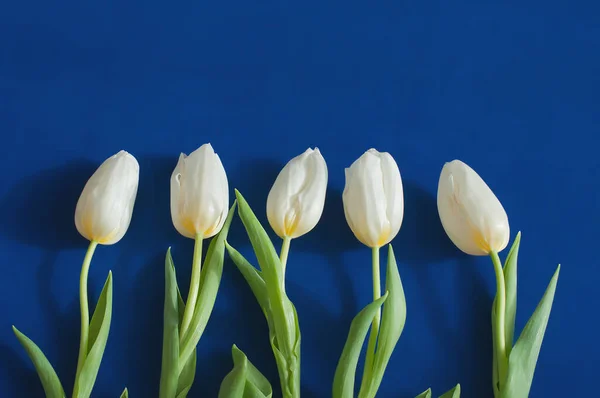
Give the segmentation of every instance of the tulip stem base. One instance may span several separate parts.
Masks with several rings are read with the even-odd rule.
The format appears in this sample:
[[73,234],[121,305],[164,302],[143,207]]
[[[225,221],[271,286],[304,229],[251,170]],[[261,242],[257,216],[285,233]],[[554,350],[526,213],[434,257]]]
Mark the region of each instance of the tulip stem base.
[[201,261],[202,253],[203,237],[200,233],[195,236],[194,252],[193,257],[191,278],[189,292],[187,298],[181,326],[179,331],[180,342],[183,342],[185,336],[191,322],[196,304],[198,295],[201,276]]
[[497,367],[499,388],[504,383],[506,376],[508,362],[506,345],[505,330],[506,296],[506,289],[504,275],[501,260],[496,252],[491,252],[490,254],[494,267],[497,286],[497,290],[495,304],[495,328],[494,333]]
[[[361,392],[358,396],[362,396],[364,386],[367,386],[372,375],[373,366],[381,317],[381,310],[379,309],[376,313],[372,323],[368,343],[361,387]],[[380,265],[379,247],[372,247],[372,262],[373,296],[373,302],[381,297]]]
[[88,289],[87,289],[89,269],[93,255],[98,244],[96,241],[91,241],[89,245],[82,264],[80,279],[80,302],[81,324],[80,342],[77,367],[75,385],[77,385],[77,381],[81,370],[87,356],[88,350],[89,326],[90,319],[89,318]]

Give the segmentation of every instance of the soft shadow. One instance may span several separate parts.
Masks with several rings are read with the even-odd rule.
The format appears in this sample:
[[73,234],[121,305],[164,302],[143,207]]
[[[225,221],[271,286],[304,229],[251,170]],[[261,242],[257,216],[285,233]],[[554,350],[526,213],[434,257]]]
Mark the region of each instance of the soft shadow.
[[132,286],[132,293],[127,302],[129,308],[120,310],[127,313],[128,317],[122,317],[125,323],[122,329],[126,334],[120,339],[125,343],[121,361],[113,362],[113,366],[119,366],[119,373],[125,375],[120,379],[124,383],[131,381],[146,380],[146,382],[136,385],[136,395],[145,396],[154,396],[159,387],[162,352],[162,339],[164,296],[164,274],[165,254],[159,254],[154,257],[140,269]]
[[86,160],[80,159],[60,167],[45,170],[35,175],[26,177],[13,186],[9,193],[2,200],[0,206],[0,232],[5,238],[40,247],[49,250],[59,250],[83,245],[84,239],[78,234],[73,221],[77,202],[85,184],[96,169],[98,165]]
[[[76,364],[79,335],[79,319],[78,302],[75,297],[65,310],[61,310],[60,306],[51,290],[50,282],[54,276],[54,270],[58,251],[67,248],[85,247],[85,239],[79,235],[73,221],[77,201],[86,182],[98,166],[88,160],[78,159],[66,165],[46,170],[24,178],[14,185],[7,195],[2,198],[0,205],[0,233],[7,239],[42,248],[42,260],[36,271],[36,282],[45,325],[49,325],[44,333],[50,333],[50,340],[58,347],[59,357],[49,359],[60,377],[64,387],[68,389],[73,383]],[[18,386],[19,391],[23,388],[23,380],[18,378],[11,378]],[[35,331],[21,330],[35,342]]]
[[1,379],[8,382],[6,386],[13,392],[9,396],[18,397],[40,397],[44,395],[43,389],[38,376],[31,362],[25,363],[30,359],[17,354],[13,348],[3,344],[0,347],[0,362],[5,365],[1,367],[2,371],[2,375]]
[[403,261],[416,266],[459,257],[463,255],[452,243],[446,234],[439,219],[437,207],[437,201],[434,195],[412,180],[407,180],[403,182],[405,205],[405,211],[401,229],[393,244],[396,256],[401,257]]
[[492,365],[493,355],[491,319],[491,311],[494,292],[489,292],[482,274],[483,270],[479,268],[471,260],[463,264],[465,268],[459,277],[460,284],[458,288],[466,293],[461,295],[462,301],[459,305],[464,313],[465,322],[460,324],[467,325],[459,332],[464,335],[460,347],[461,352],[455,362],[463,368],[463,373],[470,373],[462,380],[453,380],[454,383],[462,382],[461,386],[465,396],[484,396],[489,393],[492,383]]
[[313,391],[312,391],[306,387],[302,386],[301,387],[301,396],[305,398],[318,398],[319,396],[318,394]]
[[305,235],[293,241],[293,249],[306,252],[311,252],[321,254],[338,256],[342,253],[362,247],[362,245],[353,234],[347,224],[344,211],[342,197],[342,192],[336,189],[328,187],[322,216],[315,228]]
[[[345,310],[342,320],[328,312],[323,303],[307,292],[300,286],[288,280],[286,287],[289,294],[297,304],[300,325],[302,336],[302,345],[301,349],[305,357],[311,357],[312,372],[318,371],[319,380],[325,380],[328,384],[333,382],[336,367],[344,346],[349,326],[355,314],[353,309]],[[303,320],[310,317],[311,328],[303,327]],[[332,336],[339,336],[333,339]],[[353,296],[352,301],[356,301]]]
[[[49,339],[58,348],[59,356],[55,358],[48,358],[58,374],[65,390],[69,391],[73,385],[77,363],[80,333],[80,315],[78,298],[74,297],[63,311],[52,292],[50,282],[54,275],[54,269],[57,258],[56,254],[46,253],[37,271],[37,284],[38,294],[41,301],[42,311],[45,325],[49,325],[43,332],[51,335]],[[88,297],[97,297],[96,292],[91,285],[88,289]],[[35,341],[35,335],[28,335],[31,339]],[[89,311],[93,311],[93,304]],[[40,347],[43,352],[45,347]]]
[[[456,248],[446,234],[439,219],[436,197],[414,181],[404,181],[405,205],[405,213],[402,228],[394,243],[395,254],[399,262],[409,266],[418,284],[419,298],[424,304],[429,325],[444,352],[443,357],[447,359],[444,379],[450,384],[462,381],[457,378],[470,374],[467,380],[476,380],[476,385],[464,385],[463,389],[467,390],[466,396],[479,396],[488,391],[491,377],[491,368],[474,364],[491,364],[491,329],[490,322],[491,300],[484,281],[474,257],[467,256]],[[458,296],[455,301],[458,309],[449,312],[448,298],[444,296],[446,289],[441,290],[435,287],[440,285],[439,276],[441,272],[440,267],[451,267],[455,285],[450,290],[458,292]],[[452,317],[459,317],[458,321]]]
[[143,156],[138,159],[140,166],[140,178],[138,191],[131,223],[126,236],[127,242],[126,249],[132,249],[147,250],[152,244],[169,245],[184,239],[178,233],[172,223],[170,205],[170,178],[178,160],[178,156]]
[[[229,188],[235,188],[243,195],[262,225],[269,234],[272,239],[276,238],[269,225],[266,216],[266,205],[268,194],[279,173],[285,164],[271,159],[251,159],[249,160],[242,160],[229,174],[230,181],[235,181],[236,185]],[[235,247],[247,245],[248,241],[245,231],[241,223],[235,222],[232,226],[227,240]],[[232,203],[235,196],[231,200]]]
[[[172,223],[170,209],[170,180],[172,172],[177,163],[178,157],[175,153],[173,156],[158,156],[154,155],[137,157],[140,167],[140,178],[137,196],[130,228],[125,236],[118,262],[115,267],[115,290],[127,292],[127,298],[123,300],[127,304],[127,308],[115,309],[116,320],[123,322],[124,336],[118,338],[123,342],[120,360],[111,365],[118,368],[121,383],[135,389],[137,396],[154,396],[159,387],[162,356],[163,313],[164,299],[164,269],[166,249],[174,244],[173,253],[180,288],[185,297],[190,271],[189,263],[177,260],[191,258],[193,241],[178,234]],[[147,260],[137,269],[133,270],[132,265],[141,254]],[[117,275],[133,275],[133,281],[125,281]],[[146,380],[146,383],[131,385],[135,380]]]
[[[319,366],[323,366],[329,380],[333,380],[335,367],[324,368],[333,363],[337,364],[337,360],[332,362],[332,358],[339,358],[342,351],[349,325],[360,309],[356,295],[352,288],[353,284],[350,274],[343,260],[343,253],[349,251],[360,248],[361,244],[352,233],[346,222],[342,199],[342,192],[332,188],[328,188],[322,217],[316,227],[307,234],[293,241],[292,246],[293,251],[314,253],[324,255],[327,266],[334,272],[335,285],[331,294],[340,296],[341,308],[341,313],[338,317],[326,311],[322,303],[315,299],[309,294],[302,292],[300,288],[290,282],[287,283],[290,298],[298,303],[299,316],[310,316],[312,325],[318,325],[317,328],[303,329],[303,341],[322,355]],[[330,339],[331,334],[345,337],[338,339]]]
[[[193,391],[199,392],[198,396],[217,396],[220,385],[226,374],[230,372],[233,366],[231,354],[231,347],[234,343],[245,353],[248,358],[269,381],[273,388],[276,397],[280,390],[277,368],[269,341],[269,332],[266,320],[251,290],[243,277],[232,262],[226,257],[219,294],[208,325],[199,343],[199,356],[212,358],[205,361],[198,361],[197,368],[197,375],[203,375],[196,380]],[[219,297],[228,304],[224,305],[219,303]],[[222,297],[223,292],[227,295],[226,299]]]
[[420,286],[421,298],[429,309],[428,313],[430,317],[431,326],[441,341],[447,341],[451,321],[445,308],[447,300],[431,287],[436,285],[436,273],[431,264],[448,258],[461,256],[460,252],[453,245],[445,233],[439,219],[437,211],[437,203],[433,195],[412,181],[408,180],[404,183],[405,203],[405,213],[401,232],[394,242],[394,252],[398,261],[411,267]]

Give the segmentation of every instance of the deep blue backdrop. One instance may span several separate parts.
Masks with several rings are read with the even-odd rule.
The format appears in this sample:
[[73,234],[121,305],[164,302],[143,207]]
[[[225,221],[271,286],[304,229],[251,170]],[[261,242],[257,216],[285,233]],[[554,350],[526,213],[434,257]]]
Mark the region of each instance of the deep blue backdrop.
[[[508,212],[513,234],[523,230],[519,269],[519,331],[536,306],[558,262],[563,265],[553,310],[535,377],[531,397],[580,396],[595,390],[599,366],[597,281],[600,274],[596,254],[600,210],[598,206],[600,105],[600,4],[592,1],[389,1],[358,4],[351,1],[95,2],[3,1],[0,14],[0,245],[2,268],[0,287],[0,397],[35,397],[43,394],[32,366],[9,328],[14,323],[44,349],[70,393],[73,381],[79,337],[78,276],[87,242],[77,234],[73,221],[75,204],[86,180],[103,159],[123,148],[137,156],[141,166],[140,188],[131,228],[120,244],[98,249],[90,274],[90,294],[95,303],[109,268],[114,272],[114,313],[111,335],[93,396],[116,397],[127,385],[133,397],[156,397],[160,370],[164,253],[172,245],[181,286],[187,292],[193,242],[176,234],[169,215],[169,177],[179,155],[210,141],[223,159],[231,185],[241,190],[264,221],[266,195],[281,165],[310,146],[319,146],[329,164],[330,182],[323,220],[311,234],[293,242],[288,271],[289,295],[298,308],[303,335],[302,397],[326,397],[351,319],[370,299],[370,252],[356,241],[345,224],[341,199],[345,168],[370,146],[394,154],[405,182],[405,222],[394,242],[408,302],[407,323],[380,390],[380,397],[409,398],[431,386],[438,395],[460,381],[466,398],[491,396],[491,348],[490,309],[495,286],[489,259],[467,257],[453,247],[440,226],[435,201],[438,176],[444,162],[458,158],[473,166],[492,187]],[[230,347],[235,342],[278,388],[278,382],[262,314],[237,270],[228,260],[213,316],[199,346],[198,376],[190,397],[215,397],[221,380],[231,367]],[[247,255],[251,255],[240,221],[234,221],[231,240]]]

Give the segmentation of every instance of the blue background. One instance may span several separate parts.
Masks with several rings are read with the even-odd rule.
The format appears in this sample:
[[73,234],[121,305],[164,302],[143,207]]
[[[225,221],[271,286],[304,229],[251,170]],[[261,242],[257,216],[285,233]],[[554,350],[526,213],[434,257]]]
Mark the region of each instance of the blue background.
[[[407,323],[380,390],[380,397],[411,397],[431,386],[438,395],[460,382],[466,397],[491,397],[491,346],[490,309],[495,287],[490,260],[462,255],[445,235],[438,218],[435,199],[438,178],[443,162],[458,158],[473,166],[491,186],[508,212],[513,233],[524,231],[519,262],[518,331],[532,313],[558,263],[563,264],[552,314],[534,380],[531,397],[586,395],[595,390],[600,354],[597,336],[598,227],[600,223],[598,133],[600,126],[600,5],[591,1],[456,1],[310,2],[306,1],[149,2],[3,1],[0,16],[0,251],[2,258],[0,336],[0,397],[42,396],[41,384],[9,327],[13,323],[39,344],[55,367],[69,393],[73,382],[79,337],[78,277],[87,242],[77,234],[73,221],[75,205],[83,185],[100,162],[122,148],[134,153],[141,165],[139,193],[130,230],[119,244],[97,250],[88,281],[94,304],[110,268],[114,274],[114,315],[110,338],[93,396],[117,397],[126,385],[133,397],[156,397],[160,370],[164,251],[172,245],[182,291],[187,291],[193,243],[175,233],[169,214],[169,178],[180,151],[187,153],[210,141],[223,160],[232,187],[239,187],[264,222],[267,192],[284,162],[311,146],[319,146],[329,165],[330,180],[324,217],[313,232],[293,242],[288,269],[288,293],[298,308],[302,331],[302,397],[328,397],[334,372],[352,317],[370,301],[370,252],[355,240],[344,220],[341,196],[346,168],[369,147],[391,152],[399,164],[405,184],[405,221],[394,243],[408,303]],[[197,378],[190,397],[215,397],[221,380],[231,367],[230,347],[235,342],[268,377],[279,395],[277,375],[262,314],[239,273],[228,260],[215,310],[200,344]],[[239,219],[235,219],[230,240],[247,255],[252,255]]]

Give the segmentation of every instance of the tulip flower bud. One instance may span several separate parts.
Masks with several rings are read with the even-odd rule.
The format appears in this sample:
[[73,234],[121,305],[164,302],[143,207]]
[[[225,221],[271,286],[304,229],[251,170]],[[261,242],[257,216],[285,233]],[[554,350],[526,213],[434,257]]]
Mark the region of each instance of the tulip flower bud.
[[327,165],[318,148],[313,149],[309,148],[302,154],[289,161],[279,174],[269,193],[267,201],[267,216],[272,229],[281,237],[296,238],[305,234],[315,227],[323,212],[328,176]]
[[381,153],[374,149],[369,149],[346,170],[346,183],[343,195],[343,200],[345,215],[350,228],[359,241],[372,248],[380,247],[390,242],[398,234],[403,218],[404,207],[403,188],[400,172],[396,163],[392,156],[388,152]]
[[487,255],[491,252],[499,252],[507,246],[510,232],[508,218],[503,206],[485,182],[474,170],[458,159],[444,165],[441,173],[438,187],[437,202],[439,215],[444,229],[454,244],[462,251],[471,255]]
[[210,144],[204,144],[188,156],[181,154],[177,165],[171,176],[171,212],[173,224],[179,233],[188,238],[194,238],[198,235],[205,239],[216,235],[221,229],[227,217],[229,206],[229,188],[226,173],[219,157],[214,151]]
[[104,161],[87,182],[77,203],[75,214],[75,221],[76,227],[80,234],[90,241],[95,241],[100,244],[109,245],[116,243],[124,236],[130,224],[139,181],[139,165],[136,159],[126,151],[122,151]]

